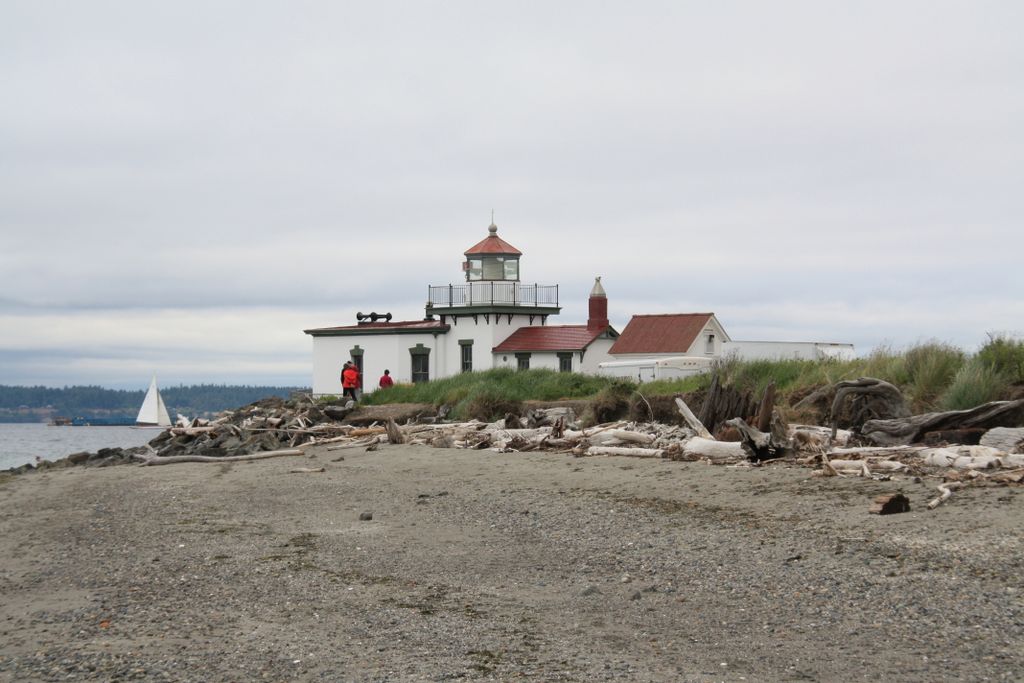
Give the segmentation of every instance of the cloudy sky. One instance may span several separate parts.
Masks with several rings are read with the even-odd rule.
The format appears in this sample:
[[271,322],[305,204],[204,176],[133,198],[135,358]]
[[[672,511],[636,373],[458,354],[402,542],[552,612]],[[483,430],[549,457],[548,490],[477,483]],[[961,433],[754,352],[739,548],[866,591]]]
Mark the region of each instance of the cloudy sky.
[[1024,333],[1021,217],[1024,213],[1024,3],[1016,2],[502,2],[73,2],[4,0],[0,16],[0,383],[143,387],[155,370],[164,384],[203,382],[309,384],[312,343],[304,328],[354,323],[356,311],[390,311],[399,319],[421,318],[428,285],[458,282],[463,251],[484,236],[494,208],[501,236],[523,251],[523,280],[561,285],[562,322],[582,322],[593,276],[602,275],[613,323],[621,329],[633,313],[715,311],[733,339],[849,341],[862,353],[882,344],[898,347],[933,338],[974,349],[991,332]]

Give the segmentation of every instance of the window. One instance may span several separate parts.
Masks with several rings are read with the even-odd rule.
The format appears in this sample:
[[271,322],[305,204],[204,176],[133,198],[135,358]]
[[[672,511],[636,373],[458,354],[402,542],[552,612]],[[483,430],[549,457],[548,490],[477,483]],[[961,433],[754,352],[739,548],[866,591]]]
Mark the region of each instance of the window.
[[501,280],[504,272],[503,257],[484,257],[483,262],[483,280]]
[[706,347],[705,354],[714,354],[715,350],[715,334],[708,334],[706,341]]
[[516,353],[517,365],[517,370],[529,370],[530,366],[530,353]]
[[425,382],[429,381],[429,356],[425,355],[412,355],[412,379],[413,383]]
[[409,349],[411,360],[411,376],[413,383],[425,382],[429,381],[429,357],[430,349],[426,347],[421,343]]
[[518,280],[519,278],[518,259],[514,258],[507,258],[504,262],[504,280]]
[[472,357],[472,352],[473,340],[459,340],[461,356],[461,372],[470,372],[473,370]]
[[559,365],[559,372],[572,372],[572,353],[558,353]]
[[468,259],[467,276],[467,280],[472,281],[481,280],[483,272],[482,259]]

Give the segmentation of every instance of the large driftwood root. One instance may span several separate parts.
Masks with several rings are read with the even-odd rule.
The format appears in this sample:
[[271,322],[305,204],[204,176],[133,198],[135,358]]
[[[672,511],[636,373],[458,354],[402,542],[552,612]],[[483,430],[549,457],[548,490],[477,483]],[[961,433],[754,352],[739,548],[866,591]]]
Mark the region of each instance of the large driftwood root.
[[851,405],[848,411],[849,417],[848,422],[851,427],[859,427],[869,420],[883,418],[899,418],[910,415],[900,390],[890,383],[878,379],[866,377],[853,381],[840,381],[835,386],[836,391],[831,408],[832,437],[835,438],[846,399],[851,398]]
[[[737,430],[740,435],[740,442],[750,461],[757,462],[783,457],[790,446],[789,440],[785,438],[786,429],[782,427],[768,432],[763,432],[749,425],[741,418],[734,418],[723,423]],[[783,435],[780,439],[779,433]]]
[[926,432],[973,428],[1018,427],[1024,418],[1024,398],[1013,401],[999,401],[987,403],[968,410],[963,410],[929,413],[897,419],[875,419],[865,422],[861,428],[861,435],[871,442],[878,445],[893,445],[918,443]]

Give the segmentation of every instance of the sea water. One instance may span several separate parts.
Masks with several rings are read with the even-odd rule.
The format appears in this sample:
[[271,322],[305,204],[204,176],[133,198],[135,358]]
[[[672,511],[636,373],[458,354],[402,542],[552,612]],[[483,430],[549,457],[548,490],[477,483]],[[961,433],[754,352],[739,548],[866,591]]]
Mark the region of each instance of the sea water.
[[119,447],[124,448],[144,445],[162,432],[154,429],[136,429],[129,427],[95,427],[49,426],[43,423],[0,423],[0,471],[28,463],[35,463],[37,456],[46,460],[57,460],[73,453],[84,451],[93,452],[105,447]]

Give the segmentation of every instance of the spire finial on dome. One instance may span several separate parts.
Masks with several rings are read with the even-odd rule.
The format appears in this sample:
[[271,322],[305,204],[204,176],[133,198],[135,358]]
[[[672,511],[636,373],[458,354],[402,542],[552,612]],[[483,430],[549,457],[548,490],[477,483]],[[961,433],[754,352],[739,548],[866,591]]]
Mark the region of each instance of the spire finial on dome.
[[492,208],[492,220],[490,225],[488,229],[491,235],[497,235],[497,227],[494,221],[494,211]]

